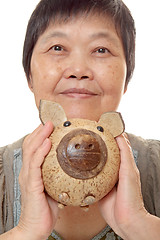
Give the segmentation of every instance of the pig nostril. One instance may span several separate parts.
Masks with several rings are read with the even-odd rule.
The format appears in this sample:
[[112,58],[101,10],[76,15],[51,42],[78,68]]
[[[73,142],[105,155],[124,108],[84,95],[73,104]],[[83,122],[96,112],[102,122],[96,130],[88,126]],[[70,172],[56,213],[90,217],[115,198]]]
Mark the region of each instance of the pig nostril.
[[[93,149],[94,149],[94,145],[93,144],[89,144],[88,147],[90,150]],[[75,149],[80,149],[81,147],[81,145],[80,144],[76,144],[75,147]]]
[[89,149],[93,149],[94,147],[94,145],[93,144],[89,144]]
[[75,149],[80,149],[80,144],[76,144],[75,147]]

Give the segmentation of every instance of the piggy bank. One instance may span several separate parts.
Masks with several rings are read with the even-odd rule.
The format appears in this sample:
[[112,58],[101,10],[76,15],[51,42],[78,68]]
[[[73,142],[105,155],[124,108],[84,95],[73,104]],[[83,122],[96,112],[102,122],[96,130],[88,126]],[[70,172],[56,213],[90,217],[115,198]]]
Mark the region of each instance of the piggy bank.
[[53,122],[55,128],[50,137],[52,144],[51,150],[46,157],[42,166],[42,172],[43,180],[46,192],[54,199],[63,206],[69,205],[74,206],[86,207],[98,201],[110,192],[117,182],[118,178],[120,163],[120,156],[119,149],[116,142],[115,137],[123,133],[124,129],[124,123],[120,113],[116,112],[109,112],[102,114],[98,122],[85,119],[80,119],[76,118],[72,119],[67,119],[63,108],[57,103],[44,100],[41,100],[39,112],[42,123],[44,123],[49,120]]

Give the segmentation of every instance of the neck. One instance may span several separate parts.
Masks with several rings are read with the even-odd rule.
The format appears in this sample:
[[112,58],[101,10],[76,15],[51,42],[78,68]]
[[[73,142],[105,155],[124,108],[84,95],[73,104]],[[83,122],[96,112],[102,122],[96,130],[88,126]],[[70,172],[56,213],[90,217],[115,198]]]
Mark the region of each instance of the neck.
[[61,210],[55,227],[55,231],[59,233],[65,240],[87,240],[92,238],[98,234],[102,229],[106,227],[106,223],[102,217],[99,211],[98,204],[95,204],[90,206],[88,211],[87,212],[82,209],[79,207],[72,207],[68,206]]

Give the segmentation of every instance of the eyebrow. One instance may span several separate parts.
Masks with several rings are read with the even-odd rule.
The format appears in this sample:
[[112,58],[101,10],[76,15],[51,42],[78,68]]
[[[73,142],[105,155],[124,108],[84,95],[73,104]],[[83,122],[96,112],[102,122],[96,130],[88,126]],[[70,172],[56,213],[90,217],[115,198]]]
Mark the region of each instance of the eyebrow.
[[96,39],[103,38],[108,39],[116,45],[117,45],[117,39],[113,36],[111,36],[113,35],[107,32],[97,32],[99,33],[94,33],[90,35],[91,40],[92,39]]
[[68,35],[64,33],[59,31],[56,31],[46,36],[44,40],[45,41],[51,38],[58,37],[68,38]]
[[[99,33],[94,33],[90,35],[89,36],[90,39],[97,39],[102,38],[109,39],[114,45],[118,46],[117,41],[117,39],[111,34],[107,32],[97,32]],[[45,42],[49,39],[56,37],[59,37],[66,38],[66,39],[70,37],[67,34],[60,31],[56,31],[52,33],[47,35],[43,40],[43,42]]]

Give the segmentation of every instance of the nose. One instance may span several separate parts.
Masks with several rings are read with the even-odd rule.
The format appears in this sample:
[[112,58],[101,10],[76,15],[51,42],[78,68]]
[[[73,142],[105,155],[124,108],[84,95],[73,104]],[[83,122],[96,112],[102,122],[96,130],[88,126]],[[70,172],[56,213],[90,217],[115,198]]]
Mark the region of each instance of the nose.
[[78,169],[82,171],[88,171],[93,169],[97,167],[100,161],[101,154],[100,149],[99,143],[96,138],[90,135],[85,134],[83,135],[78,135],[74,137],[68,142],[67,151],[67,157],[70,163],[70,164],[73,168]]
[[74,78],[78,80],[85,80],[83,79],[93,80],[93,71],[91,65],[85,60],[83,56],[75,56],[73,60],[67,63],[66,69],[64,73],[64,77],[67,79]]
[[81,179],[88,179],[97,176],[102,170],[107,161],[108,153],[106,145],[103,140],[98,134],[93,132],[89,130],[79,128],[71,131],[64,136],[61,141],[57,148],[57,158],[60,165],[64,172],[70,176],[74,178]]

